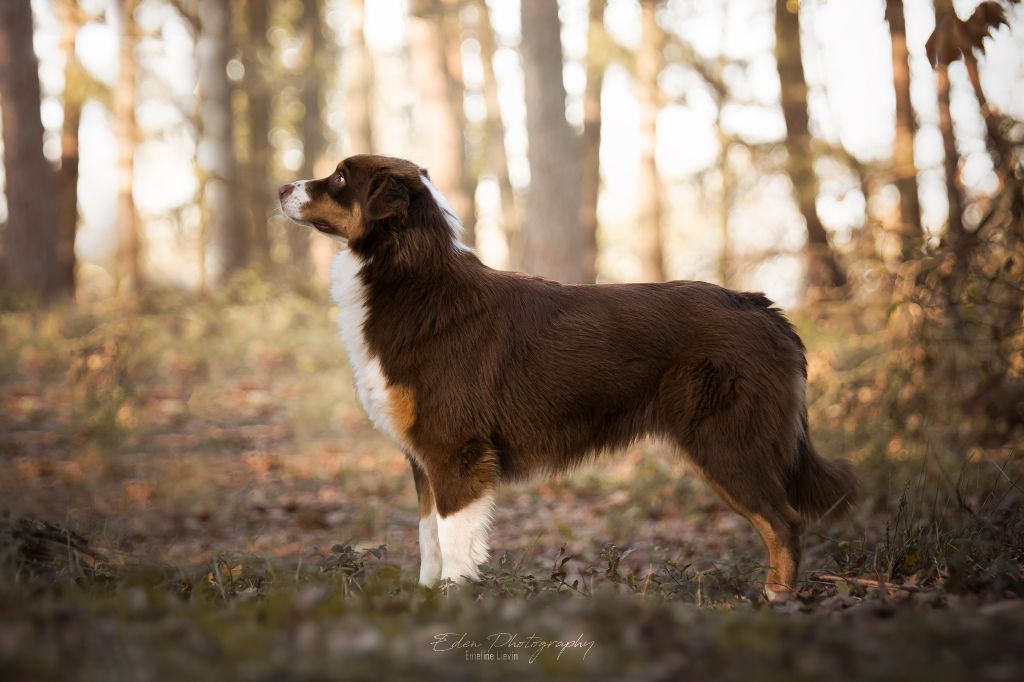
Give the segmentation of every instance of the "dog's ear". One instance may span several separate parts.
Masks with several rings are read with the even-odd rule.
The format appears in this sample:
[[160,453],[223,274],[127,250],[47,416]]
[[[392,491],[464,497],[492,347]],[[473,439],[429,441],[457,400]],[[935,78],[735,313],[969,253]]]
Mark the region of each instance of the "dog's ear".
[[403,180],[387,170],[381,170],[374,175],[369,184],[364,211],[365,220],[374,221],[386,219],[404,219],[408,212],[410,198],[408,188]]

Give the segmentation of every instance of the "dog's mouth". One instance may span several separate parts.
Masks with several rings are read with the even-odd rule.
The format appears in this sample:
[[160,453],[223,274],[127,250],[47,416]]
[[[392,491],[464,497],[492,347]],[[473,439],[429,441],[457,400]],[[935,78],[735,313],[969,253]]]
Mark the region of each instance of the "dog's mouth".
[[347,238],[334,228],[328,222],[321,220],[314,220],[306,217],[302,217],[294,215],[285,206],[284,214],[296,223],[300,225],[313,228],[318,232],[332,239],[343,243],[347,243]]
[[311,227],[320,232],[330,235],[335,234],[334,231],[328,223],[320,221],[305,219],[300,219],[295,222]]
[[342,244],[347,245],[348,241],[347,237],[341,234],[326,223],[321,221],[309,221],[306,223],[325,236]]

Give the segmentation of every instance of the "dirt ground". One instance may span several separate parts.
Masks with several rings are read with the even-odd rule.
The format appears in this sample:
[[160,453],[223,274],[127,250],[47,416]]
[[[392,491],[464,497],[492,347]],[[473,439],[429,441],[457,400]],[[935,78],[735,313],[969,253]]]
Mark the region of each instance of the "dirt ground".
[[[764,554],[752,529],[722,504],[687,468],[678,454],[655,442],[642,442],[559,479],[518,484],[500,491],[492,538],[493,553],[480,584],[444,591],[417,588],[416,502],[407,462],[393,445],[374,431],[358,405],[328,304],[320,298],[254,298],[233,301],[155,300],[142,312],[109,308],[5,315],[0,330],[0,505],[7,531],[0,577],[0,674],[5,679],[318,679],[380,676],[415,679],[428,673],[451,679],[549,676],[636,679],[1017,679],[1024,673],[1024,537],[1019,452],[1004,448],[975,455],[950,486],[949,467],[883,452],[889,446],[858,442],[820,403],[812,403],[812,427],[829,449],[841,445],[856,460],[865,491],[853,517],[835,525],[814,525],[807,531],[800,597],[784,605],[767,605],[761,594]],[[25,552],[34,541],[50,551]]]

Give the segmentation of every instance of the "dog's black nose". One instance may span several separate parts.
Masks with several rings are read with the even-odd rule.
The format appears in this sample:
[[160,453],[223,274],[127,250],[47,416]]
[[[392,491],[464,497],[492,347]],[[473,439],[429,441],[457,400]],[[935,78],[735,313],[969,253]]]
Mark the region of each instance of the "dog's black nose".
[[284,200],[291,194],[294,189],[294,184],[288,183],[279,186],[278,191],[280,200]]

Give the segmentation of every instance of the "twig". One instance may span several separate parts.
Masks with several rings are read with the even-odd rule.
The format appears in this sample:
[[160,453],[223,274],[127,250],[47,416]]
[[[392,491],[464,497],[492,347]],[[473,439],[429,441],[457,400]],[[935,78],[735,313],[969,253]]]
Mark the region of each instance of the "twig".
[[838,583],[842,582],[851,583],[858,583],[867,587],[880,588],[890,590],[902,590],[910,592],[921,592],[923,588],[917,586],[903,585],[887,582],[864,578],[847,578],[839,576],[825,574],[816,576],[814,579],[831,583]]
[[225,590],[222,582],[222,578],[219,569],[219,559],[215,559],[213,562],[213,566],[214,572],[216,579],[216,584],[218,588],[223,601],[226,603],[227,601],[226,591]]

